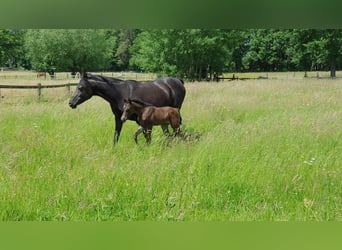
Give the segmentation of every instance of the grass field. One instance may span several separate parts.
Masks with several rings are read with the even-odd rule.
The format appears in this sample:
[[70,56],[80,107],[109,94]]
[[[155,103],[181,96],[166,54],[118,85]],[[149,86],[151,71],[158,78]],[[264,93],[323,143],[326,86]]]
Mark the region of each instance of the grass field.
[[124,125],[118,146],[112,147],[114,124],[110,107],[104,100],[95,97],[73,110],[68,107],[68,97],[65,93],[57,98],[46,97],[39,102],[33,97],[0,102],[0,221],[20,221],[24,220],[43,221],[138,221],[142,220],[157,221],[310,221],[342,220],[342,80],[293,79],[289,80],[258,80],[211,83],[186,83],[187,94],[181,111],[183,119],[182,130],[191,135],[187,140],[164,138],[160,128],[153,129],[151,146],[146,146],[142,137],[136,146],[132,136],[137,127],[135,123],[129,121]]

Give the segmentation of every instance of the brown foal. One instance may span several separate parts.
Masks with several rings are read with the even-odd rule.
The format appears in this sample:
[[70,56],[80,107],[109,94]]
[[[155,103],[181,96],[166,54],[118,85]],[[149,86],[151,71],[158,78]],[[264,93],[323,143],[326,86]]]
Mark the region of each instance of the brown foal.
[[138,135],[143,131],[148,145],[151,141],[151,137],[152,127],[155,125],[159,125],[166,126],[170,124],[174,131],[174,135],[178,135],[180,132],[180,127],[181,121],[179,109],[172,107],[168,106],[162,107],[157,107],[143,102],[139,100],[133,99],[127,99],[129,100],[124,100],[123,113],[121,117],[121,121],[125,122],[133,113],[138,116],[137,120],[140,126],[134,135],[134,139],[137,144]]

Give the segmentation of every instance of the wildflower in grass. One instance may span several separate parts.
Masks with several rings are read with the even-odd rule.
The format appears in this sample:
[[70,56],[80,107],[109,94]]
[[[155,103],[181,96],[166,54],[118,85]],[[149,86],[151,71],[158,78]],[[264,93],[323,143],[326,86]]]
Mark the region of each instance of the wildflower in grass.
[[304,164],[312,166],[314,163],[316,159],[317,158],[312,157],[314,158],[311,158],[310,160],[306,160],[305,159]]
[[314,202],[314,201],[307,198],[304,198],[303,203],[305,208],[311,208],[313,206]]

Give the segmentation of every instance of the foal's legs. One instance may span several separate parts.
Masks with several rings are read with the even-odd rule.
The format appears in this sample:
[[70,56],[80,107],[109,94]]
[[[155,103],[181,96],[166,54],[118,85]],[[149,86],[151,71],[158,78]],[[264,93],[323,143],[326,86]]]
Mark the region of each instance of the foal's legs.
[[150,144],[151,142],[151,138],[152,128],[148,128],[144,130],[146,141],[147,144]]
[[152,128],[149,127],[147,128],[146,129],[141,126],[139,126],[139,127],[136,131],[134,135],[134,139],[137,145],[138,143],[137,139],[139,135],[143,132],[147,144],[150,144],[151,140],[151,136]]
[[180,132],[180,127],[175,127],[177,128],[173,128],[174,132],[174,136],[178,136],[179,135],[181,131]]
[[165,136],[169,136],[170,134],[168,129],[168,125],[164,125],[166,124],[162,125],[161,125],[163,132]]
[[[144,131],[143,127],[139,126],[139,127],[136,131],[134,135],[134,139],[136,143],[138,143],[137,139],[139,134],[141,134],[143,131],[144,133]],[[144,134],[145,138],[146,138],[145,132]]]

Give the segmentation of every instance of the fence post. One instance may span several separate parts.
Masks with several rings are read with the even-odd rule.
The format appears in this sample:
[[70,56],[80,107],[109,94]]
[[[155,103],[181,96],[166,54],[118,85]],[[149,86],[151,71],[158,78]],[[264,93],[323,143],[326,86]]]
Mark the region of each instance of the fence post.
[[70,97],[71,91],[71,85],[72,84],[68,83],[66,85],[67,92]]
[[41,83],[38,83],[37,86],[38,86],[37,91],[38,96],[38,100],[40,100],[41,96],[41,91],[42,87]]

